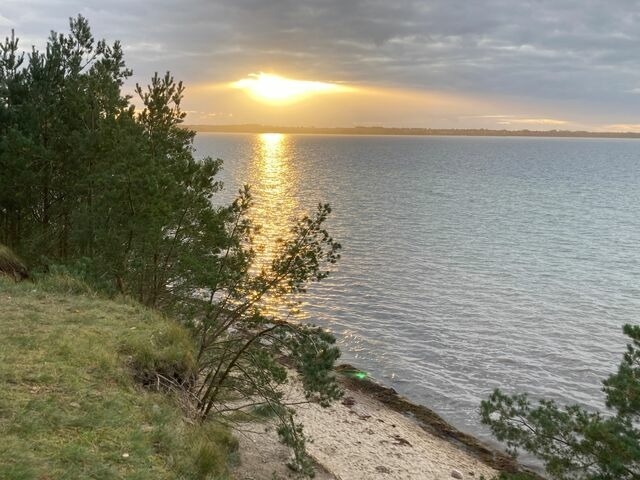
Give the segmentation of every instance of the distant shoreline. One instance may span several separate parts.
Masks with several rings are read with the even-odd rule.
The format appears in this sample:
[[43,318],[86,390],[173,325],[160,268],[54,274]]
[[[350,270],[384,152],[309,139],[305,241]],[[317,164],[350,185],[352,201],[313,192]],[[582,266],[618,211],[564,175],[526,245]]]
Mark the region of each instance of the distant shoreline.
[[199,132],[226,133],[273,133],[296,134],[371,135],[418,136],[471,136],[512,137],[539,137],[562,138],[607,138],[640,139],[640,133],[632,132],[601,132],[550,130],[503,130],[481,129],[443,129],[421,128],[377,127],[301,127],[248,124],[240,125],[184,125],[184,127]]

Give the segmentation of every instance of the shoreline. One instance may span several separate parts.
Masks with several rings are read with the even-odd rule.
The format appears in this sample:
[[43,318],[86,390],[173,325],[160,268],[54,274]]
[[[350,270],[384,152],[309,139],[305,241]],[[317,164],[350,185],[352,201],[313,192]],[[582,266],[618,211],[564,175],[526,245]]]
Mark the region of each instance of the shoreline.
[[[336,367],[339,382],[345,392],[344,397],[325,409],[313,403],[296,406],[296,415],[308,438],[307,451],[317,464],[316,480],[436,480],[453,478],[467,480],[491,479],[500,472],[527,472],[540,480],[544,479],[506,454],[455,428],[431,409],[414,403],[397,393],[394,389],[380,384],[368,377],[363,377],[360,370],[351,365],[343,364]],[[273,424],[256,421],[243,426],[238,433],[240,444],[240,462],[235,471],[235,478],[239,480],[282,478],[297,478],[286,466],[290,452],[278,442]],[[294,372],[290,372],[290,381],[284,392],[286,398],[293,403],[304,400],[302,390]]]
[[491,467],[498,471],[511,473],[520,472],[526,472],[541,480],[545,480],[539,473],[522,464],[506,453],[484,442],[471,434],[461,431],[443,418],[433,410],[424,405],[415,403],[397,392],[394,388],[386,386],[369,377],[359,378],[355,375],[362,371],[350,364],[341,364],[336,367],[336,371],[340,374],[341,383],[347,391],[356,391],[361,392],[380,402],[391,410],[409,417],[413,418],[424,431],[451,443]]

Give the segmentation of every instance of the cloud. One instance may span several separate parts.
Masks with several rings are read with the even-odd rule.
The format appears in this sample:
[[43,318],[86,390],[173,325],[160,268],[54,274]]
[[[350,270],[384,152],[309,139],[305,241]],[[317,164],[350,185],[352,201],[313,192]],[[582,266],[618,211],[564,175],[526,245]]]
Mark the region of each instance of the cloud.
[[602,129],[606,131],[623,132],[640,132],[640,124],[612,124],[610,125],[605,125]]
[[563,120],[554,119],[548,118],[514,118],[510,120],[509,119],[509,123],[522,124],[526,124],[546,126],[557,126],[566,125],[570,123],[570,122]]
[[1,14],[0,15],[0,27],[10,27],[14,25],[14,24],[10,19],[5,17]]
[[478,1],[458,0],[346,0],[190,0],[183,2],[160,0],[145,2],[82,0],[35,0],[31,2],[3,0],[0,15],[11,20],[20,36],[44,38],[50,29],[65,31],[68,17],[81,13],[89,18],[98,36],[122,40],[127,52],[127,60],[139,79],[147,78],[155,71],[169,69],[188,83],[228,82],[256,71],[273,72],[304,79],[386,87],[434,90],[488,97],[496,96],[572,107],[582,115],[618,114],[630,118],[640,110],[640,64],[635,57],[640,47],[640,17],[636,0],[541,0],[535,1],[489,0]]
[[134,42],[125,44],[123,47],[124,52],[128,54],[134,53],[151,54],[155,54],[160,53],[166,51],[166,46],[161,43],[157,42]]

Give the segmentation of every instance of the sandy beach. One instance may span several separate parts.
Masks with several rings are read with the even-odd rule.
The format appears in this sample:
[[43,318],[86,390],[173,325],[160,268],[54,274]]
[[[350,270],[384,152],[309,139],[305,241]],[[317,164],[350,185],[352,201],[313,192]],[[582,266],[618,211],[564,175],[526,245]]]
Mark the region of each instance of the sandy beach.
[[[453,478],[468,479],[491,478],[497,473],[496,466],[510,463],[508,458],[479,444],[474,444],[474,440],[445,423],[443,427],[434,422],[421,420],[420,416],[403,414],[398,407],[380,397],[389,394],[401,402],[407,402],[390,389],[344,376],[340,379],[345,389],[344,398],[325,409],[313,403],[297,406],[297,414],[309,438],[308,451],[318,464],[316,478],[346,480],[374,479],[387,480],[443,480]],[[295,474],[285,466],[290,454],[287,449],[278,443],[274,427],[268,423],[250,423],[241,427],[238,436],[240,443],[240,464],[234,471],[237,480],[257,480],[277,478],[295,478]],[[302,393],[295,381],[288,386],[286,394],[289,401],[302,400]],[[439,417],[423,407],[414,406],[427,412],[443,422]],[[462,441],[450,432],[446,428],[463,436]]]

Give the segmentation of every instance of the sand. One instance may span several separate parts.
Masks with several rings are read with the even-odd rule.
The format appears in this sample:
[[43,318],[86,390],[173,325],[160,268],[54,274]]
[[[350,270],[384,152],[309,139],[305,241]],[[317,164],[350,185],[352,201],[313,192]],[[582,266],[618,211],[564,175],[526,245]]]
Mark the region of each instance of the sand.
[[[296,406],[298,418],[304,426],[306,434],[309,438],[308,451],[320,466],[316,478],[320,479],[359,480],[442,480],[454,478],[477,479],[483,474],[488,480],[496,474],[495,470],[461,447],[445,439],[425,431],[415,420],[394,410],[371,395],[348,388],[343,399],[326,408],[313,404]],[[294,474],[285,465],[290,455],[287,449],[278,443],[273,425],[262,423],[246,424],[245,431],[237,433],[240,443],[240,465],[234,473],[237,480],[257,480],[277,478],[295,478]],[[289,401],[298,401],[303,397],[299,386],[294,380],[285,392]]]

